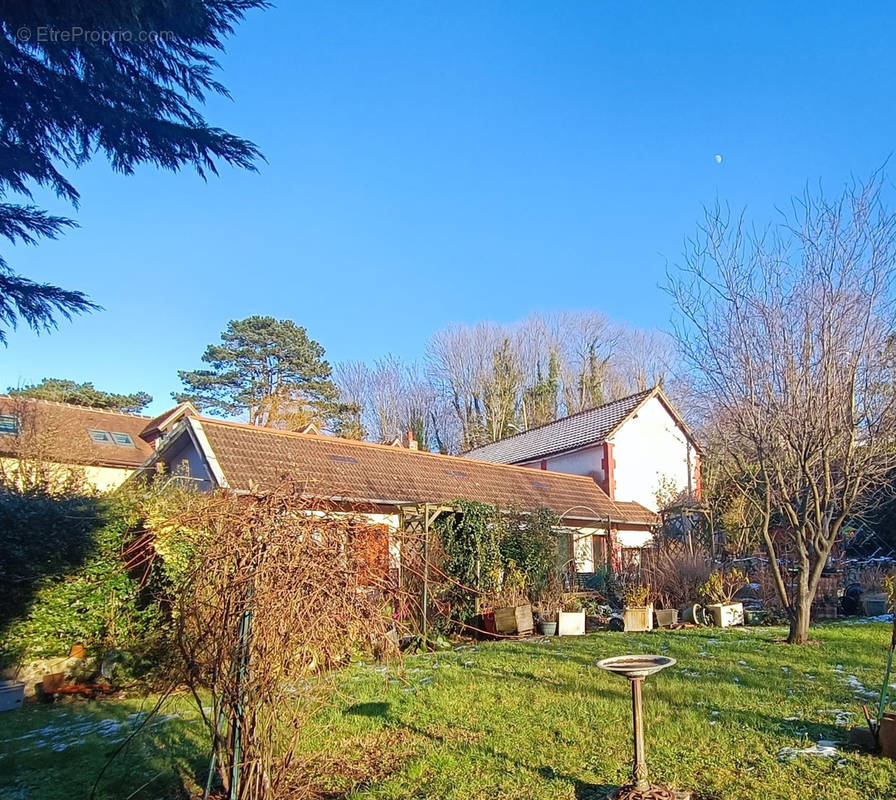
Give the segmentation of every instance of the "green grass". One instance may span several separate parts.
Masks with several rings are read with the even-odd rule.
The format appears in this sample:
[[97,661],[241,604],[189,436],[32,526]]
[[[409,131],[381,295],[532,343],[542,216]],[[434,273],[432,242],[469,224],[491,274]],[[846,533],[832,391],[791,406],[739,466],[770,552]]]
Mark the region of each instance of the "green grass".
[[[820,740],[846,741],[848,727],[862,724],[860,684],[870,692],[879,688],[890,631],[889,625],[820,625],[812,631],[819,643],[801,648],[779,644],[783,629],[697,630],[634,635],[603,633],[574,638],[491,643],[408,659],[398,666],[355,665],[343,675],[340,698],[317,719],[306,741],[316,782],[326,796],[370,800],[374,798],[563,798],[567,800],[602,797],[607,788],[626,781],[630,758],[629,683],[594,667],[597,659],[629,652],[654,652],[675,657],[678,665],[649,680],[645,688],[648,758],[654,779],[695,790],[701,799],[764,800],[796,798],[896,798],[896,763],[843,747],[836,758],[779,758],[781,747],[804,748]],[[28,708],[0,715],[0,797],[34,800],[85,798],[106,755],[128,728],[142,703],[125,701]],[[103,777],[98,797],[125,799],[146,781],[156,780],[133,795],[134,800],[172,797],[179,787],[194,789],[207,761],[207,743],[185,697],[162,710],[171,717],[137,739]],[[95,726],[102,719],[126,724],[103,735]]]

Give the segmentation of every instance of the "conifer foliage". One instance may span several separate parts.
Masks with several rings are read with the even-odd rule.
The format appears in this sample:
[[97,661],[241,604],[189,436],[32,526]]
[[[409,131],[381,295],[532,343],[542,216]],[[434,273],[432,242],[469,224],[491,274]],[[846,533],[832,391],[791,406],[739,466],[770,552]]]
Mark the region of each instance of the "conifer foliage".
[[[31,202],[34,189],[48,189],[77,208],[80,195],[64,171],[82,165],[98,153],[106,157],[115,170],[130,175],[140,164],[151,164],[174,171],[191,166],[201,175],[216,174],[221,162],[252,170],[260,152],[253,143],[207,123],[197,109],[209,94],[228,94],[214,76],[217,65],[213,54],[249,10],[268,5],[264,0],[185,0],[147,3],[140,0],[95,0],[73,3],[62,0],[0,0],[0,237],[12,244],[36,244],[40,239],[57,238],[75,221],[48,213]],[[20,319],[34,330],[49,330],[61,319],[99,308],[83,292],[32,281],[17,274],[0,252],[0,343]]]

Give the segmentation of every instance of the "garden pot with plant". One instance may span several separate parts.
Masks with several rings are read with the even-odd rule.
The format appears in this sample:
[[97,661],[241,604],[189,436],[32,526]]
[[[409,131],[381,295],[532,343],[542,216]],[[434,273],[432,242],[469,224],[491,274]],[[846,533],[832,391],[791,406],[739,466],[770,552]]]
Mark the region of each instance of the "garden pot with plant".
[[731,569],[726,571],[714,571],[701,588],[701,593],[707,600],[706,611],[712,615],[714,624],[719,627],[729,627],[744,624],[744,608],[742,602],[735,602],[734,598],[738,591],[748,584],[748,578],[739,569]]
[[624,604],[623,619],[625,631],[640,632],[653,630],[653,604],[649,602],[650,594],[649,586],[634,584],[627,587],[624,592]]
[[[537,627],[540,634],[546,636],[554,636],[557,632],[557,614],[556,610],[550,610],[544,606],[536,607]],[[556,608],[556,605],[551,608]]]
[[585,612],[579,599],[575,597],[565,599],[561,610],[558,614],[558,634],[562,636],[565,635],[582,635],[585,631]]

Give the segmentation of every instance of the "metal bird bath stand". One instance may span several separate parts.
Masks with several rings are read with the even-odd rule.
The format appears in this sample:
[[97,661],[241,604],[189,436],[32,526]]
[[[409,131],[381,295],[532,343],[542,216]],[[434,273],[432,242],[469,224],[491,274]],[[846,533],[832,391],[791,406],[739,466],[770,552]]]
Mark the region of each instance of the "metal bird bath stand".
[[602,660],[597,663],[598,667],[625,677],[630,681],[632,692],[633,727],[633,741],[634,749],[632,781],[610,793],[607,800],[674,800],[683,796],[668,787],[652,785],[649,781],[645,755],[643,710],[642,703],[642,684],[646,677],[676,663],[675,659],[654,655],[627,655]]

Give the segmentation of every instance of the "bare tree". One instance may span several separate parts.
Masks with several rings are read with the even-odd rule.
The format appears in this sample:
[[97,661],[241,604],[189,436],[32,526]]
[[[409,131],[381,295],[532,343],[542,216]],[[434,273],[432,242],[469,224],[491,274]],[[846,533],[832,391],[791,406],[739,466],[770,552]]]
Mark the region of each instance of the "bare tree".
[[410,431],[423,448],[439,447],[443,434],[442,415],[439,410],[439,399],[435,386],[424,376],[416,363],[406,363],[391,354],[369,366],[361,362],[346,362],[337,366],[334,375],[344,403],[360,409],[359,425],[373,441],[386,442],[405,437]]
[[616,390],[619,396],[646,390],[658,385],[663,385],[673,359],[674,342],[668,334],[655,329],[628,328],[619,331],[619,353],[615,363],[615,373],[620,384]]
[[[427,365],[430,378],[439,391],[448,397],[461,427],[461,448],[467,449],[493,440],[489,416],[489,391],[494,382],[496,357],[510,334],[500,326],[489,323],[480,323],[472,327],[452,326],[435,334],[427,345]],[[498,398],[493,398],[491,404],[493,411],[499,407]],[[507,425],[501,427],[506,434]]]
[[607,391],[612,360],[616,352],[618,333],[617,327],[602,312],[566,312],[555,315],[553,324],[561,358],[564,408],[568,415],[603,404],[610,399]]
[[896,461],[896,416],[894,407],[892,343],[895,335],[892,288],[896,255],[896,217],[885,208],[881,197],[882,177],[878,174],[865,184],[849,186],[835,200],[809,190],[793,202],[778,224],[760,233],[749,230],[743,220],[718,207],[708,210],[696,238],[689,242],[682,266],[669,275],[669,287],[677,306],[676,337],[704,401],[715,412],[718,433],[735,480],[759,524],[761,537],[769,554],[774,581],[790,620],[789,642],[807,642],[812,601],[836,539],[851,516],[876,500]]

